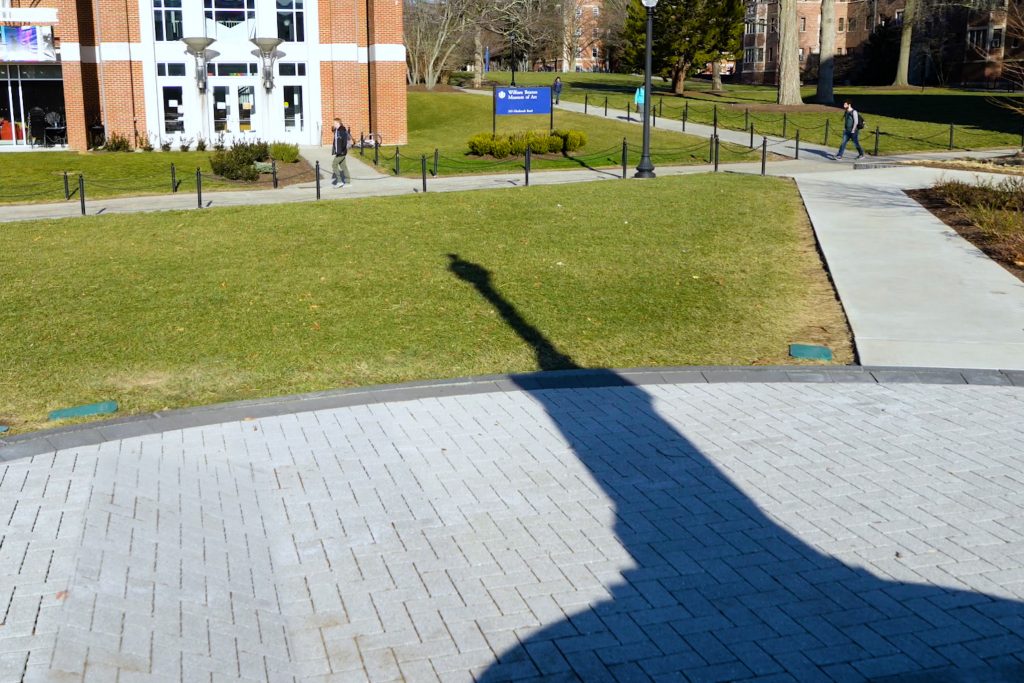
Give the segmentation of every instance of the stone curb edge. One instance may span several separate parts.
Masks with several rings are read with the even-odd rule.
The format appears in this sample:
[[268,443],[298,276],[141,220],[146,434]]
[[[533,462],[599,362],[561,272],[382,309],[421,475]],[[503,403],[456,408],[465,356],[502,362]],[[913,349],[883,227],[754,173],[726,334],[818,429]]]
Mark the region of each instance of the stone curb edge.
[[64,449],[89,446],[108,441],[234,421],[353,406],[453,396],[501,392],[693,383],[795,383],[952,384],[1024,387],[1024,371],[1002,370],[841,366],[676,367],[615,370],[572,370],[471,377],[387,385],[250,400],[138,415],[41,431],[0,439],[0,463]]

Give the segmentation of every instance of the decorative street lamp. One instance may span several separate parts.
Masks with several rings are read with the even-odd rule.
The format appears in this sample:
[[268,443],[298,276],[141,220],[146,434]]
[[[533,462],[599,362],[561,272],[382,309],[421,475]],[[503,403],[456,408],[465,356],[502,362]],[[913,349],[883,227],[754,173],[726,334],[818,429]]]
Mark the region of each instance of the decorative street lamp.
[[271,92],[274,84],[273,75],[273,66],[276,55],[275,50],[283,42],[283,39],[272,37],[257,37],[250,40],[258,48],[262,67],[262,84],[267,93]]
[[655,178],[654,168],[650,156],[650,108],[652,85],[652,39],[654,10],[659,0],[641,0],[647,11],[646,36],[644,100],[643,125],[643,144],[642,157],[634,175],[635,178]]
[[186,44],[187,48],[186,52],[195,58],[196,64],[196,79],[197,87],[200,93],[205,93],[207,84],[207,78],[206,51],[216,40],[203,36],[197,37],[187,37],[180,39]]

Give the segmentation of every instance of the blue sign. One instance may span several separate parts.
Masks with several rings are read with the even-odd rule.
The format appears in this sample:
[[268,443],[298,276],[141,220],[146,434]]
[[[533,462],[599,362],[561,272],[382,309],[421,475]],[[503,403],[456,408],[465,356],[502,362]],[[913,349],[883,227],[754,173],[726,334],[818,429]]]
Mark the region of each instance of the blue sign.
[[551,87],[524,88],[514,87],[496,88],[495,97],[496,114],[504,115],[552,114]]

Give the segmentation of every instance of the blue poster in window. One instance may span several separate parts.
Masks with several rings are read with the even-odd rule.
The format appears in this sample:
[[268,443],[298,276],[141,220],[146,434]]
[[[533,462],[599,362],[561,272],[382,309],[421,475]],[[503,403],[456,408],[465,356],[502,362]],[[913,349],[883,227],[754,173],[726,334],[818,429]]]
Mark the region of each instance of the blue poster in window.
[[522,88],[518,87],[502,87],[495,90],[496,114],[502,115],[551,114],[551,87]]

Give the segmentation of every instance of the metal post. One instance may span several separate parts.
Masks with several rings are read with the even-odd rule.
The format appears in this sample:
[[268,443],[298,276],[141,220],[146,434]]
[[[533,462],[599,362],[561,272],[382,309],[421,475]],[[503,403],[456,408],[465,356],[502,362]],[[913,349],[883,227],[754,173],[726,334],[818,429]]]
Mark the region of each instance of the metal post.
[[201,169],[197,167],[196,172],[196,180],[197,202],[197,208],[202,209],[202,176]]
[[681,131],[685,133],[686,131],[686,117],[685,110],[681,115]]
[[401,161],[400,156],[400,149],[397,145],[395,148],[395,175],[398,176],[400,175],[401,165],[400,166]]
[[631,122],[632,107],[632,103],[630,103],[628,99],[627,102],[627,109],[626,107],[627,115],[627,122]]
[[708,162],[709,164],[713,162],[714,155],[715,141],[717,136],[714,133],[709,139],[709,155]]
[[439,171],[439,151],[436,147],[434,152],[433,167],[433,176],[437,178]]
[[626,139],[624,136],[622,144],[622,179],[626,179],[627,175],[628,151],[628,144]]
[[663,97],[659,97],[658,115],[663,117]]
[[380,144],[375,138],[374,145],[374,163],[375,167],[379,165],[379,150]]
[[78,174],[79,195],[80,199],[81,215],[84,216],[86,215],[85,192],[85,184],[83,174]]
[[272,167],[271,172],[272,170],[272,176],[273,188],[276,189],[278,188],[278,177],[277,173],[276,160],[272,159],[271,163]]
[[173,162],[171,165],[171,179],[172,193],[176,193],[179,185],[177,181],[176,174],[176,167]]
[[528,145],[525,152],[525,162],[524,166],[525,170],[525,186],[529,187],[530,172],[531,166],[531,149]]
[[69,185],[68,172],[65,170],[63,173],[63,181],[65,201],[66,200],[70,199],[70,192]]
[[782,137],[785,138],[787,137],[788,121],[787,113],[783,112],[783,124]]
[[588,113],[589,101],[589,93],[585,93],[585,101],[584,105],[585,105],[584,113],[586,114]]
[[657,112],[654,108],[651,112],[652,122],[652,126],[656,128]]
[[422,190],[425,194],[427,191],[427,159],[425,154],[421,156],[421,168],[422,186]]
[[825,127],[824,140],[824,145],[828,147],[829,141],[830,123],[830,119],[826,119]]
[[315,166],[315,177],[316,197],[317,201],[321,199],[321,182],[320,163],[317,159]]
[[878,157],[879,153],[879,146],[880,132],[880,128],[876,126],[875,135],[874,156]]
[[795,139],[795,159],[799,160],[800,152],[800,129],[797,129]]
[[[604,100],[604,116],[607,117],[608,115],[608,97],[606,96]],[[1022,134],[1022,139],[1024,139],[1024,134]]]
[[654,167],[650,157],[650,123],[652,84],[652,75],[653,27],[654,7],[650,5],[647,9],[646,36],[645,62],[644,104],[643,109],[643,137],[642,156],[634,177],[641,178],[655,178]]
[[718,120],[718,115],[717,104],[713,104],[713,122],[714,132],[717,136]]
[[744,129],[745,129],[749,128],[750,123],[749,118],[749,108],[745,108],[745,122]]
[[[497,106],[497,88],[495,85],[492,89],[492,139],[496,137],[496,126],[497,116],[496,112]],[[514,75],[513,77],[513,86],[514,84]],[[514,71],[514,65],[513,68]]]
[[762,143],[761,175],[763,176],[766,175],[767,149],[767,139],[768,138],[764,137]]
[[364,134],[365,133],[361,132],[360,139],[360,156],[365,158],[365,139]]
[[752,122],[749,128],[750,136],[750,149],[754,150],[754,143],[755,127]]
[[714,139],[714,171],[718,172],[719,168],[720,146],[720,141],[717,135]]
[[950,123],[949,146],[949,150],[954,150],[954,134],[955,136],[954,124]]

